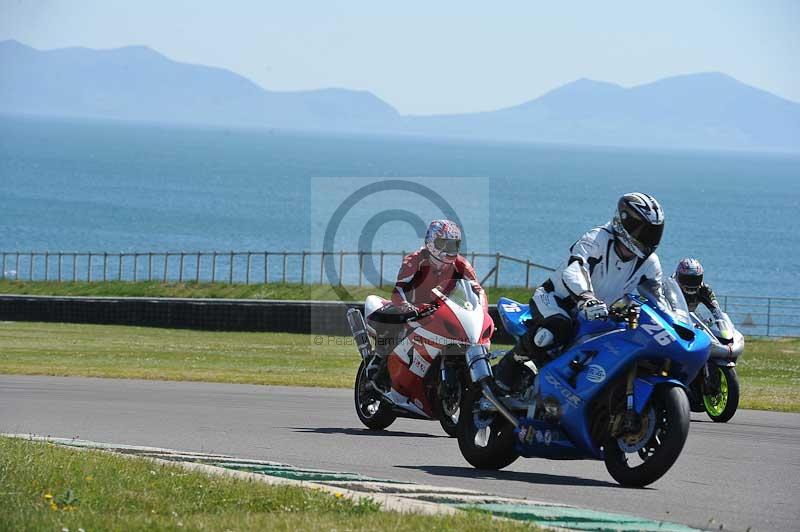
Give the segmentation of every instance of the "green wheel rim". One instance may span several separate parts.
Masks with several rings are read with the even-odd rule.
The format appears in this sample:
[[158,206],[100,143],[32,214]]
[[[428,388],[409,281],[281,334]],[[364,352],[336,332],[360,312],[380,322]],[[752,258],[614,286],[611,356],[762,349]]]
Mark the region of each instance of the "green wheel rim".
[[716,417],[721,416],[727,406],[728,398],[728,383],[726,375],[721,368],[717,368],[717,370],[720,374],[720,392],[715,395],[704,394],[703,397],[704,405],[706,410],[711,416]]

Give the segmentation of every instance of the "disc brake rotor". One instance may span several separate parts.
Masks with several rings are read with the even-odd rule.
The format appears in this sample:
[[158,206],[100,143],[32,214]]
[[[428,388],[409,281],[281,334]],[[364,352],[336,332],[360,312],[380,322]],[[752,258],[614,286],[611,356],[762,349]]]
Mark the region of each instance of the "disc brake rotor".
[[616,439],[621,450],[627,453],[631,453],[636,452],[643,448],[651,438],[654,432],[656,415],[652,406],[641,416],[641,429],[635,433],[626,433]]

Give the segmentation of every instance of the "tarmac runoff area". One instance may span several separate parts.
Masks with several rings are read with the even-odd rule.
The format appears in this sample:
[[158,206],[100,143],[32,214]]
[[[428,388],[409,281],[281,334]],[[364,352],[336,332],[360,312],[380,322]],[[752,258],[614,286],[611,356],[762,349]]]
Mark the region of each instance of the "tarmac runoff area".
[[427,502],[424,492],[439,496],[468,492],[472,499],[436,499],[450,508],[476,501],[503,506],[483,506],[498,514],[521,516],[517,503],[527,500],[522,510],[544,518],[549,511],[562,512],[564,508],[586,508],[604,514],[635,515],[657,523],[676,523],[697,529],[748,531],[797,531],[800,518],[800,414],[742,410],[727,424],[711,423],[706,416],[694,414],[687,443],[679,459],[664,477],[645,489],[623,489],[611,479],[602,462],[585,460],[554,461],[539,459],[520,459],[502,471],[481,471],[470,467],[459,453],[455,440],[446,437],[437,422],[399,419],[386,431],[366,431],[354,413],[352,390],[113,379],[0,375],[0,432],[47,435],[92,441],[156,447],[225,456],[232,463],[261,464],[273,479],[288,474],[281,464],[291,464],[292,475],[346,472],[356,476],[335,479],[337,489],[351,489],[346,483],[369,480],[371,486],[382,486],[384,496],[412,486],[426,486],[415,500]]

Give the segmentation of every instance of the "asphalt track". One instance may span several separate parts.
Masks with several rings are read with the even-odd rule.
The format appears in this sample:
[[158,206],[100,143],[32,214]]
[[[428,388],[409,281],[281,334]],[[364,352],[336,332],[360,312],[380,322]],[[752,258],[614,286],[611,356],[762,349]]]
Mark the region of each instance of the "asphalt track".
[[351,390],[198,383],[54,377],[0,376],[0,432],[76,437],[98,441],[218,453],[283,462],[299,466],[359,473],[376,477],[463,488],[629,514],[716,530],[800,530],[800,415],[740,410],[729,424],[714,424],[695,414],[684,453],[666,476],[645,490],[617,487],[600,462],[520,459],[504,471],[487,473],[475,470],[460,457],[455,441],[445,437],[437,423],[399,419],[389,430],[377,433],[363,430],[353,410]]

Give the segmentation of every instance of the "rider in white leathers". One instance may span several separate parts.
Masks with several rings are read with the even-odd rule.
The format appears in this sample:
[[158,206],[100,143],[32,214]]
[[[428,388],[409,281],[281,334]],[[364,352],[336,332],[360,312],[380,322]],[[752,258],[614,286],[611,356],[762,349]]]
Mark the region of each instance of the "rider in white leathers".
[[627,294],[636,291],[643,283],[651,292],[660,293],[662,269],[655,251],[661,239],[664,225],[664,214],[659,204],[652,196],[642,193],[628,193],[618,200],[617,211],[612,221],[589,231],[571,246],[569,256],[532,295],[530,305],[532,319],[528,324],[528,331],[515,348],[505,355],[496,368],[497,383],[501,388],[512,389],[522,360],[531,359],[540,367],[557,355],[572,337],[575,316],[579,311],[588,319],[605,319],[608,315],[608,305]]

